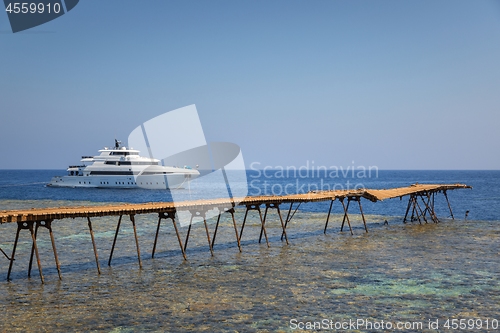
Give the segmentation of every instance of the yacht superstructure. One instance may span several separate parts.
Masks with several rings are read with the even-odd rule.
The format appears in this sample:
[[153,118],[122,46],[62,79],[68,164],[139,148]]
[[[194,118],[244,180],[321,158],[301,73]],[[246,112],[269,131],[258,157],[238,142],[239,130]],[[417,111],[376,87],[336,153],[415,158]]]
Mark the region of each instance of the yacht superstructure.
[[115,140],[115,145],[111,148],[105,147],[99,151],[100,155],[94,156],[82,156],[81,165],[68,166],[67,175],[53,177],[48,186],[59,187],[85,187],[108,188],[122,188],[173,189],[183,187],[191,180],[199,176],[199,172],[188,166],[181,167],[160,165],[160,160],[152,158],[140,156],[139,151],[121,145],[121,141]]

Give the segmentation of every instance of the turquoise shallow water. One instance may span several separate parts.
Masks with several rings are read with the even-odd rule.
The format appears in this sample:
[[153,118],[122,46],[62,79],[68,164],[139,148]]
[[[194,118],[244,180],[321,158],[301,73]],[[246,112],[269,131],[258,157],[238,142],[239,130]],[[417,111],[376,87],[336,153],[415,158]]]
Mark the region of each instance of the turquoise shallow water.
[[[173,332],[293,332],[292,322],[342,321],[361,319],[374,322],[424,322],[423,329],[407,329],[403,331],[427,332],[446,331],[443,326],[446,319],[500,319],[500,274],[500,224],[495,221],[444,220],[438,224],[402,224],[400,217],[368,215],[369,234],[364,232],[359,215],[353,219],[354,235],[339,231],[341,215],[334,215],[326,235],[322,233],[326,214],[299,211],[289,226],[290,246],[280,240],[280,228],[275,215],[268,225],[271,247],[258,243],[259,223],[253,215],[245,229],[242,241],[243,252],[239,253],[229,218],[225,217],[218,232],[214,258],[210,256],[203,224],[195,224],[187,251],[188,261],[183,261],[171,223],[163,223],[156,258],[151,260],[151,251],[156,224],[156,216],[146,215],[136,217],[144,268],[139,270],[131,225],[124,220],[111,267],[106,266],[117,218],[103,218],[94,220],[94,229],[103,273],[99,276],[96,271],[90,238],[85,221],[81,219],[53,223],[64,280],[58,281],[47,231],[40,228],[39,244],[46,284],[41,285],[36,268],[29,279],[26,275],[30,246],[28,232],[22,233],[11,282],[0,282],[0,331],[77,331],[130,332],[134,331]],[[3,225],[0,237],[0,247],[11,250],[16,225]],[[440,330],[427,329],[428,320],[440,320]],[[8,261],[0,257],[0,273],[6,277]],[[382,330],[359,328],[344,331],[378,332]],[[237,222],[241,225],[243,211],[237,211]],[[181,228],[184,236],[187,228]]]

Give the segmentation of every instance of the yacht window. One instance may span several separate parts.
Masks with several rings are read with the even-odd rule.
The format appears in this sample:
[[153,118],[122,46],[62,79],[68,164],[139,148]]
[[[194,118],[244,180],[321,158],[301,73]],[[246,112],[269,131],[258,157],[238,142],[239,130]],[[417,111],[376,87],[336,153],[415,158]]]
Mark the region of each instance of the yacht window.
[[159,163],[157,162],[137,162],[123,161],[119,162],[111,161],[106,161],[105,164],[112,165],[159,165]]
[[129,152],[113,151],[115,152],[111,152],[110,155],[119,155],[123,156],[134,155],[139,155],[139,153],[135,152]]
[[90,174],[95,175],[133,175],[133,172],[131,171],[91,171]]

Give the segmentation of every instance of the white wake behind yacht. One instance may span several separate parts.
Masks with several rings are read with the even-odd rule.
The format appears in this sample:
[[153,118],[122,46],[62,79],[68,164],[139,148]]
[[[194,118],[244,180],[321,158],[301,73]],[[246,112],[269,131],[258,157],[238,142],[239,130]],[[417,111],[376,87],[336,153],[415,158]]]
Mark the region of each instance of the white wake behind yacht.
[[100,155],[94,156],[82,156],[82,165],[70,166],[67,170],[68,174],[64,176],[57,176],[53,177],[48,186],[59,187],[84,187],[107,188],[124,188],[173,189],[187,187],[188,182],[200,175],[199,171],[195,170],[188,166],[180,167],[159,165],[161,160],[140,156],[139,151],[121,145],[120,141],[115,140],[115,146],[112,148],[105,147],[99,151]]

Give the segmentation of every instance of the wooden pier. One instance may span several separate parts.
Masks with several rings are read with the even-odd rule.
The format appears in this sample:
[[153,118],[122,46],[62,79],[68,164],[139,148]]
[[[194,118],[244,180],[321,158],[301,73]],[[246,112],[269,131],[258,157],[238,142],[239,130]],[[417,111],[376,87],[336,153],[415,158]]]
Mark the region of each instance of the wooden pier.
[[[333,204],[337,200],[341,203],[344,213],[341,226],[342,231],[346,221],[352,236],[353,232],[348,214],[351,202],[357,202],[366,232],[368,231],[361,203],[362,199],[378,202],[387,199],[409,197],[403,222],[406,223],[407,219],[421,223],[430,220],[435,223],[440,222],[434,210],[435,195],[442,192],[446,199],[451,217],[454,218],[447,194],[449,190],[472,188],[462,184],[414,184],[407,187],[388,189],[369,189],[322,191],[315,191],[310,193],[279,196],[251,196],[243,198],[188,201],[174,203],[170,202],[74,207],[44,208],[35,208],[23,210],[0,211],[0,223],[17,223],[17,230],[12,252],[10,257],[1,249],[4,256],[10,261],[7,277],[9,281],[15,257],[17,244],[21,230],[30,230],[32,245],[28,274],[30,277],[34,254],[35,255],[41,281],[44,281],[36,240],[39,227],[48,229],[51,241],[56,265],[60,279],[61,274],[52,227],[52,221],[79,217],[86,218],[94,251],[95,259],[98,273],[101,273],[98,254],[93,232],[91,218],[107,216],[119,216],[117,226],[108,262],[110,266],[114,249],[123,217],[127,216],[132,224],[135,238],[139,266],[142,267],[140,251],[135,220],[136,214],[158,214],[158,221],[152,253],[154,257],[162,219],[171,219],[182,255],[186,260],[186,250],[194,218],[203,218],[209,248],[212,255],[221,216],[231,214],[238,250],[242,251],[241,240],[248,215],[253,211],[259,214],[261,225],[259,244],[265,236],[267,246],[270,246],[266,228],[269,210],[275,210],[281,223],[281,239],[288,243],[287,226],[302,203],[325,201],[330,201],[324,229],[326,234]],[[183,243],[176,221],[176,214],[181,211],[188,212],[192,217]],[[211,238],[206,219],[207,211],[219,210],[214,232]],[[239,206],[245,207],[245,214],[239,231],[235,217],[235,210]],[[283,218],[280,208],[281,204],[289,204],[286,216]]]

